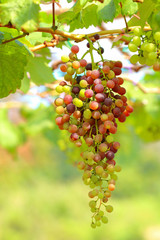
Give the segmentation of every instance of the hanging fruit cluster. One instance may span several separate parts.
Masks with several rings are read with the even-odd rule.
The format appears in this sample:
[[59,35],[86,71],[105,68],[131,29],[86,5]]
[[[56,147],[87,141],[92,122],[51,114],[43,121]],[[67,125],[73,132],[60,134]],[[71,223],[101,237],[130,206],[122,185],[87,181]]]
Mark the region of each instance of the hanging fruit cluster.
[[135,28],[133,33],[134,35],[131,41],[128,46],[129,50],[132,52],[138,52],[138,53],[131,56],[130,61],[133,64],[139,63],[143,65],[144,64],[148,65],[149,66],[153,66],[153,70],[156,71],[160,71],[160,32],[157,32],[153,34],[153,32],[151,31],[147,33],[143,33],[141,29],[141,28],[136,27],[138,28]]
[[[77,167],[83,171],[83,179],[84,183],[90,186],[91,190],[88,195],[92,199],[89,203],[89,205],[93,214],[91,226],[94,228],[101,225],[101,222],[107,223],[108,219],[105,215],[103,208],[108,212],[112,212],[113,208],[112,206],[107,204],[109,198],[111,197],[112,191],[114,191],[117,178],[116,172],[121,171],[121,167],[116,164],[115,154],[120,147],[120,143],[114,140],[114,136],[117,131],[117,121],[124,122],[133,110],[133,108],[127,104],[127,98],[123,95],[127,92],[123,86],[122,88],[123,80],[119,75],[121,74],[122,63],[119,61],[112,61],[104,60],[102,55],[105,50],[98,44],[98,50],[94,47],[92,42],[88,39],[87,47],[89,48],[82,58],[78,59],[77,54],[80,48],[76,45],[72,46],[69,56],[63,55],[61,60],[65,63],[60,66],[61,71],[65,73],[64,80],[56,87],[56,91],[62,95],[55,100],[56,111],[58,115],[56,118],[56,123],[61,130],[67,130],[70,134],[70,140],[79,148],[84,142],[87,146],[87,150],[81,153],[82,160],[77,163]],[[93,57],[93,51],[97,51],[101,58],[101,62],[95,63]],[[87,63],[84,57],[87,53],[91,54],[92,63]],[[97,34],[93,37],[97,40],[100,38]]]

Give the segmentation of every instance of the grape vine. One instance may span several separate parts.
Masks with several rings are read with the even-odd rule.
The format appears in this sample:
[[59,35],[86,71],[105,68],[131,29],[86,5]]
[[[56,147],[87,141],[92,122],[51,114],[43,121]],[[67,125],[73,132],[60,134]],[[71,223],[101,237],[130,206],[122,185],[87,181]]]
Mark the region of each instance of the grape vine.
[[[61,71],[65,73],[64,80],[56,87],[56,91],[61,95],[55,100],[56,112],[58,114],[55,121],[60,130],[67,130],[70,134],[70,141],[80,148],[83,143],[87,146],[87,150],[81,153],[82,160],[77,163],[77,168],[83,171],[82,179],[85,184],[90,186],[91,190],[88,194],[90,198],[95,200],[90,200],[89,204],[92,214],[91,228],[95,228],[103,223],[107,223],[108,219],[103,210],[104,209],[109,213],[113,211],[113,206],[106,204],[114,191],[117,178],[116,173],[121,171],[121,167],[115,163],[115,154],[120,147],[120,143],[114,140],[114,135],[117,131],[117,120],[123,123],[133,110],[133,108],[127,104],[127,99],[125,95],[126,91],[124,87],[122,87],[123,79],[119,75],[121,74],[122,63],[119,61],[110,61],[103,58],[104,50],[97,41],[98,47],[96,48],[91,40],[88,38],[87,48],[89,48],[80,60],[77,55],[79,51],[79,47],[76,45],[72,46],[70,55],[63,55],[61,59],[64,63],[60,66]],[[101,61],[97,62],[94,62],[94,50],[101,56]],[[90,52],[92,62],[88,63],[83,57]],[[99,36],[97,33],[94,37],[94,41],[99,40]]]

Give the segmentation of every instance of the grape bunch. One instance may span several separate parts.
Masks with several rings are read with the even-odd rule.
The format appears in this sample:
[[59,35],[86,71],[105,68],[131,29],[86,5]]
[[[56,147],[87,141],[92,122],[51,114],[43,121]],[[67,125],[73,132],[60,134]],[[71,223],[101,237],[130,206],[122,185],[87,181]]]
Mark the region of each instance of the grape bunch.
[[136,27],[134,30],[134,36],[128,46],[129,50],[132,52],[138,52],[138,54],[135,54],[131,56],[130,61],[132,64],[136,64],[138,62],[143,65],[144,64],[148,65],[149,66],[153,66],[153,70],[156,71],[160,71],[160,32],[153,33],[152,31],[147,33],[143,33],[141,29],[141,28]]
[[[114,136],[117,131],[117,120],[123,123],[133,110],[133,108],[127,104],[127,99],[125,95],[126,91],[122,85],[124,80],[120,77],[122,65],[121,61],[112,61],[104,60],[102,56],[104,50],[101,46],[96,49],[90,41],[87,45],[89,53],[93,50],[98,52],[101,56],[103,62],[94,63],[96,62],[88,63],[82,56],[82,59],[78,59],[77,54],[80,48],[76,45],[72,46],[70,54],[62,56],[62,61],[65,63],[60,66],[61,71],[65,73],[64,78],[56,88],[56,90],[61,96],[56,99],[55,102],[57,116],[55,121],[60,130],[67,130],[70,134],[70,141],[74,143],[78,148],[85,144],[87,149],[81,153],[82,160],[77,163],[77,168],[83,171],[83,175],[82,178],[85,184],[90,186],[91,190],[88,194],[91,199],[89,203],[90,209],[93,214],[92,219],[91,227],[95,228],[103,223],[107,223],[109,220],[102,209],[109,213],[113,211],[113,206],[106,204],[114,191],[117,178],[116,173],[121,171],[121,167],[116,164],[115,155],[120,147],[120,143],[114,140]],[[96,40],[100,37],[96,34],[94,38]]]

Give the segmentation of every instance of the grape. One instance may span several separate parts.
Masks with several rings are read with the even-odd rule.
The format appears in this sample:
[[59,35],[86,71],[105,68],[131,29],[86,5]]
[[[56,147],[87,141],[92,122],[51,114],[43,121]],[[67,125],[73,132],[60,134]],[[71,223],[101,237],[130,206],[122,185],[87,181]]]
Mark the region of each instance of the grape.
[[68,104],[72,103],[72,96],[70,95],[65,95],[64,99],[64,103],[68,105]]
[[96,93],[102,93],[104,90],[104,88],[102,84],[99,84],[95,85],[94,89]]
[[107,87],[110,88],[114,88],[115,86],[115,85],[114,81],[110,80],[108,80],[107,83]]
[[101,47],[99,47],[98,49],[98,53],[99,51],[102,55],[104,53],[104,49]]
[[64,62],[68,62],[69,60],[69,59],[68,55],[63,55],[61,58],[62,61]]
[[80,84],[80,87],[85,88],[86,88],[88,84],[86,80],[81,80],[79,84]]
[[74,61],[72,64],[72,66],[74,69],[78,69],[80,67],[80,63],[78,61]]
[[135,36],[135,38],[134,36],[132,40],[133,44],[135,44],[136,46],[140,46],[141,44],[141,38],[139,36]]
[[138,36],[142,35],[142,32],[140,28],[136,27],[135,27],[133,31],[135,36]]
[[81,67],[85,67],[87,65],[87,61],[85,59],[81,59],[80,61],[80,65]]
[[86,65],[86,70],[92,70],[92,64],[90,63]]
[[137,50],[137,46],[134,44],[130,42],[128,46],[129,50],[132,52],[136,52]]
[[67,105],[67,112],[69,113],[73,113],[75,110],[75,105],[71,103]]
[[132,55],[130,59],[130,61],[132,64],[136,64],[137,63],[139,59],[138,55],[134,54],[136,55]]
[[[123,86],[124,79],[116,76],[121,74],[122,62],[120,61],[112,61],[104,60],[103,64],[99,62],[94,64],[94,68],[92,71],[92,64],[83,59],[78,60],[76,54],[81,51],[78,46],[74,45],[71,49],[71,53],[67,56],[62,57],[65,63],[60,66],[61,72],[66,72],[64,79],[56,88],[57,92],[62,94],[63,97],[58,97],[55,101],[56,111],[58,115],[55,120],[56,124],[60,130],[67,130],[70,134],[69,140],[74,143],[76,147],[81,147],[83,142],[87,146],[87,150],[81,153],[82,160],[77,162],[77,168],[83,171],[83,175],[82,177],[84,184],[88,185],[93,190],[88,193],[88,195],[91,199],[96,197],[96,200],[91,200],[89,204],[91,211],[94,215],[92,217],[93,221],[91,225],[94,228],[101,225],[100,220],[105,223],[109,221],[104,215],[103,206],[107,212],[111,212],[114,208],[110,205],[101,206],[100,202],[106,203],[111,196],[111,192],[115,189],[115,184],[118,176],[114,173],[121,171],[120,166],[116,165],[115,156],[116,153],[120,147],[119,142],[114,141],[112,134],[117,133],[117,122],[124,122],[133,110],[133,108],[127,104],[127,98],[123,95],[127,92]],[[146,41],[141,47],[141,37],[137,36],[132,41],[130,45],[143,53],[131,56],[131,62],[136,63],[143,56],[146,60],[146,62],[155,61],[156,65],[155,67],[157,70],[159,66],[158,55],[156,55],[155,45],[150,44],[150,41],[148,46]],[[105,52],[103,48],[99,47],[98,51],[102,53]],[[95,35],[95,39],[100,37]],[[150,50],[154,48],[154,52]],[[145,48],[145,51],[140,48]]]
[[153,64],[153,70],[156,71],[160,71],[160,63],[158,62],[157,62]]
[[91,98],[94,94],[93,90],[89,89],[88,88],[85,92],[85,95],[87,98]]
[[57,98],[54,103],[55,103],[56,106],[59,106],[63,105],[64,102],[62,98]]
[[93,70],[91,73],[91,77],[94,79],[99,78],[100,74],[101,73],[97,70]]
[[95,40],[101,39],[100,38],[99,34],[95,34],[94,36]]
[[73,45],[71,48],[72,53],[77,54],[79,51],[79,47],[77,45]]
[[64,64],[63,63],[60,67],[60,69],[62,72],[66,72],[67,70],[67,66]]
[[157,41],[160,41],[160,32],[156,32],[154,35],[154,39]]

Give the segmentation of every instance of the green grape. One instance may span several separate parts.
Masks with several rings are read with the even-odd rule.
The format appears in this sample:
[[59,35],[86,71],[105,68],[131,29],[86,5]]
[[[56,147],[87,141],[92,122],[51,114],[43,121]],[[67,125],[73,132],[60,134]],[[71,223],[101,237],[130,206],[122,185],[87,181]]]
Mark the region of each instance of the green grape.
[[145,46],[149,43],[145,42],[141,45],[141,50],[145,51],[144,50]]
[[73,104],[78,107],[82,107],[83,106],[83,102],[79,99],[78,98],[74,98],[73,100]]
[[99,221],[101,218],[102,217],[98,214],[94,217],[96,221]]
[[147,43],[144,47],[144,51],[151,52],[153,52],[155,49],[155,45],[152,43]]
[[70,87],[66,85],[62,87],[64,88],[63,89],[65,93],[69,93],[70,91]]
[[104,194],[100,192],[98,195],[99,199],[103,199],[104,195]]
[[96,224],[97,226],[101,226],[101,222],[99,221],[97,221]]
[[113,211],[113,207],[111,205],[107,205],[106,207],[106,211],[110,213]]
[[91,227],[94,228],[96,228],[96,224],[95,223],[91,223]]
[[143,65],[146,63],[146,58],[142,57],[139,57],[139,62],[142,66]]
[[100,217],[101,216],[105,215],[104,214],[104,213],[101,209],[99,212]]
[[157,41],[160,41],[160,32],[156,32],[154,35],[154,39]]
[[135,36],[139,36],[142,35],[142,32],[140,28],[136,27],[135,27],[133,31],[133,32]]
[[75,71],[74,68],[70,67],[67,68],[67,72],[69,75],[73,75]]
[[155,60],[157,57],[157,53],[155,52],[151,52],[148,54],[148,58],[151,60]]
[[88,109],[87,108],[84,112],[84,118],[86,119],[90,119],[92,115],[92,112]]
[[141,38],[139,36],[135,36],[135,38],[134,36],[132,40],[133,44],[135,44],[136,46],[140,46],[141,44]]
[[89,202],[89,206],[92,208],[95,208],[96,206],[96,201],[92,200]]
[[139,58],[139,56],[135,54],[131,56],[130,61],[132,64],[136,64],[138,62]]
[[137,46],[134,44],[130,42],[128,46],[129,50],[132,52],[136,52],[137,50]]
[[105,216],[104,215],[101,219],[102,222],[104,223],[108,223],[108,218]]
[[107,134],[106,141],[109,143],[113,142],[114,138],[112,137],[114,136],[108,135]]
[[148,58],[146,60],[146,65],[151,66],[153,65],[156,60],[157,59],[153,60],[152,60]]
[[70,60],[68,55],[63,55],[61,58],[62,61],[64,62],[68,62]]
[[148,54],[150,54],[146,51],[143,51],[143,56],[146,58],[148,58]]
[[94,213],[96,212],[96,208],[91,208],[91,212]]
[[79,96],[84,97],[85,97],[85,92],[86,90],[85,89],[81,89],[79,93]]
[[61,93],[65,90],[63,90],[64,87],[59,85],[56,87],[56,91],[59,93]]

